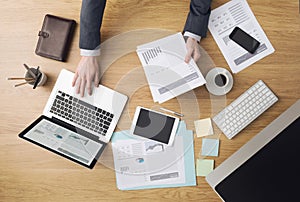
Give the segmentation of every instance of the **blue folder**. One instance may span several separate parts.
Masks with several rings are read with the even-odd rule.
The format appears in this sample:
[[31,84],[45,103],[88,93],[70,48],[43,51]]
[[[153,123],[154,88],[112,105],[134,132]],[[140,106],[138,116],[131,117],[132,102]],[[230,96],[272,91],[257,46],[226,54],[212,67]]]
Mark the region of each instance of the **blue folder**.
[[[184,156],[185,174],[185,183],[173,184],[167,184],[153,185],[134,187],[123,189],[121,190],[136,190],[143,189],[162,188],[173,187],[192,186],[196,186],[196,178],[195,167],[194,156],[193,135],[193,131],[189,130],[186,129],[186,123],[183,121],[181,121],[178,127],[176,135],[185,137],[183,139],[184,152],[185,152]],[[134,136],[130,135],[130,131],[125,130],[127,131],[123,131],[115,132],[112,137],[112,142],[116,142],[118,140],[136,139]],[[118,181],[117,186],[119,189],[118,185]]]

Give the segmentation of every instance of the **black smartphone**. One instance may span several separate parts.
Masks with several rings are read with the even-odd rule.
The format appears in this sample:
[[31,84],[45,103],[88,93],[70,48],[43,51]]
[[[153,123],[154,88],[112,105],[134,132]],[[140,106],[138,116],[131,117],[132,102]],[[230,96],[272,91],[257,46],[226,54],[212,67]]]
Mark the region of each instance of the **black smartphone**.
[[242,47],[249,52],[253,54],[256,51],[260,44],[261,43],[247,33],[238,27],[235,27],[234,29],[229,36],[229,38],[238,44]]

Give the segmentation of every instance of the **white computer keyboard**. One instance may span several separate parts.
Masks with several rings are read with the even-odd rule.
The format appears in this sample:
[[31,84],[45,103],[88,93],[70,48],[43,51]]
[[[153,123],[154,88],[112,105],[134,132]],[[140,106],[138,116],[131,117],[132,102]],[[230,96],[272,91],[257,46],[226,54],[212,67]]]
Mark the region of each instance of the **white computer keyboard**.
[[269,89],[263,81],[260,80],[252,86],[235,100],[229,105],[215,116],[213,120],[216,124],[227,137],[227,138],[231,139],[260,115],[266,110],[274,104],[278,99],[274,93]]

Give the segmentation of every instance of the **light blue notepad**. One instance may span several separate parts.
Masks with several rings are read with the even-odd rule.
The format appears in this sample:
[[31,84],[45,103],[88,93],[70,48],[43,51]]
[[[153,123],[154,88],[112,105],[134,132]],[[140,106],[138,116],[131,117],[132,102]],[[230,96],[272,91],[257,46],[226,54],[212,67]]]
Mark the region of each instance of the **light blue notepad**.
[[218,156],[219,150],[219,139],[213,139],[203,138],[202,141],[202,151],[201,155],[204,156]]

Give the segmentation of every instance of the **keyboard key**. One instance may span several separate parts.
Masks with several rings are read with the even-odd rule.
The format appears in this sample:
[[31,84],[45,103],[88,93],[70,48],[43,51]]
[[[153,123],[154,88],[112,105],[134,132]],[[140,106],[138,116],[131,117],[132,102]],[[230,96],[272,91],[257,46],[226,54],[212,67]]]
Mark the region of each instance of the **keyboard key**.
[[96,110],[94,109],[96,108],[92,105],[90,105],[90,104],[85,102],[81,100],[79,100],[78,103],[90,109]]

